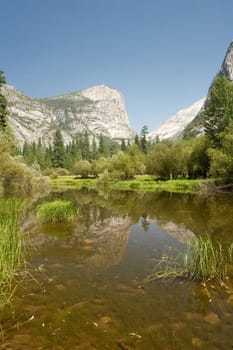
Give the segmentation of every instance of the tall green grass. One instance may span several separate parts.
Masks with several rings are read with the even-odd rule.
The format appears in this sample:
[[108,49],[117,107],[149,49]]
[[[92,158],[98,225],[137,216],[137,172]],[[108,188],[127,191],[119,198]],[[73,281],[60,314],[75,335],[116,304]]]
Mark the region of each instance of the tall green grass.
[[23,203],[18,200],[14,199],[10,199],[6,200],[0,200],[0,307],[3,307],[10,299],[12,295],[13,291],[12,283],[22,261],[22,235],[19,229],[21,217],[23,209]]
[[229,245],[224,244],[218,241],[213,243],[209,236],[205,237],[199,237],[195,240],[189,243],[188,247],[187,252],[184,257],[184,263],[185,269],[189,278],[199,280],[215,279],[219,280],[223,280],[228,276],[230,272],[230,268],[233,264],[233,244]]
[[199,237],[189,242],[187,246],[187,250],[183,252],[169,248],[158,261],[152,274],[146,277],[145,282],[159,279],[166,280],[178,277],[187,278],[193,280],[206,281],[212,279],[218,281],[222,281],[227,277],[232,277],[233,265],[233,243],[229,245],[218,242],[213,242],[208,235],[203,237]]
[[49,202],[45,203],[40,206],[37,211],[37,218],[43,223],[54,223],[59,222],[70,221],[74,219],[75,215],[77,215],[77,209],[76,211],[72,203],[73,202],[61,200],[55,200],[57,201]]

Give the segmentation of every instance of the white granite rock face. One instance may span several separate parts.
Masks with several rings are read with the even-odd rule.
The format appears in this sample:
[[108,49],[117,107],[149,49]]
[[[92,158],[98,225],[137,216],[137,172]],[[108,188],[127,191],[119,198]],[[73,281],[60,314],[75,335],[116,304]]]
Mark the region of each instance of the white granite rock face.
[[101,85],[81,91],[81,95],[86,99],[88,99],[93,102],[89,105],[91,106],[86,105],[81,112],[80,116],[87,126],[92,133],[96,134],[102,133],[107,136],[113,139],[132,139],[134,132],[130,127],[128,118],[125,106],[124,98],[122,94],[116,90],[103,85]]
[[121,140],[122,139],[129,140],[133,138],[134,132],[130,126],[125,107],[124,99],[123,95],[116,90],[103,85],[82,91],[39,100],[32,99],[26,96],[12,86],[7,86],[3,87],[3,92],[7,97],[10,116],[10,123],[15,133],[16,138],[21,146],[25,141],[30,142],[38,142],[40,137],[42,142],[47,145],[51,143],[53,139],[54,131],[56,126],[60,126],[65,143],[70,142],[75,135],[86,130],[90,135],[99,135],[100,133],[113,139]]
[[205,98],[203,98],[191,105],[186,108],[179,111],[164,122],[157,128],[152,132],[148,134],[148,138],[154,141],[157,137],[161,140],[166,139],[178,139],[182,134],[182,133],[187,125],[193,120],[200,110],[203,105]]
[[220,69],[218,73],[214,78],[209,88],[207,96],[203,109],[206,109],[208,106],[210,98],[210,95],[214,81],[216,77],[225,77],[231,82],[233,82],[233,41],[232,41],[229,46]]
[[19,145],[23,145],[24,141],[33,142],[38,142],[39,138],[41,138],[47,144],[51,142],[53,136],[50,131],[50,126],[53,121],[55,121],[55,117],[52,111],[46,107],[48,106],[42,104],[35,100],[29,98],[15,88],[11,86],[5,86],[2,88],[8,102],[9,116],[10,124],[15,134],[15,136],[18,141]]
[[223,62],[220,70],[218,75],[221,76],[225,76],[228,80],[233,82],[233,41],[232,41],[229,46]]

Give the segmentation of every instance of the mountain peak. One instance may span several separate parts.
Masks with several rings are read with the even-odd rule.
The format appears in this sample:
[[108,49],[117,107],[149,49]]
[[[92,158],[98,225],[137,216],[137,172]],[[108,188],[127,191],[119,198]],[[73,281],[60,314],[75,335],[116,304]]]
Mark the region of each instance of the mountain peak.
[[229,81],[233,82],[233,40],[232,40],[228,48],[224,59],[220,70],[218,74],[218,76],[225,76]]
[[105,85],[98,85],[84,90],[82,91],[82,95],[90,99],[95,101],[106,100],[110,100],[121,99],[123,102],[123,95],[117,90],[109,87]]
[[158,136],[160,140],[165,139],[175,139],[179,138],[182,134],[187,124],[189,124],[195,117],[200,110],[203,105],[205,98],[202,98],[193,104],[179,111],[164,122],[161,125],[148,135],[149,138],[153,140],[157,138]]

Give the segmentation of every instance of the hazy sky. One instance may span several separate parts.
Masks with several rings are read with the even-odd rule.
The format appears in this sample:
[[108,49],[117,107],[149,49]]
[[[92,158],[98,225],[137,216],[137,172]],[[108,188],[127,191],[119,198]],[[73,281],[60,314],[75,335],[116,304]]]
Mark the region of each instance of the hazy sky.
[[8,84],[13,85],[30,97],[46,97],[68,92],[76,91],[100,84],[104,84],[117,89],[123,93],[130,122],[133,128],[140,132],[143,125],[147,125],[151,131],[172,114],[205,96],[212,79],[219,69],[228,46],[233,37],[233,0],[0,0],[0,69],[4,69]]

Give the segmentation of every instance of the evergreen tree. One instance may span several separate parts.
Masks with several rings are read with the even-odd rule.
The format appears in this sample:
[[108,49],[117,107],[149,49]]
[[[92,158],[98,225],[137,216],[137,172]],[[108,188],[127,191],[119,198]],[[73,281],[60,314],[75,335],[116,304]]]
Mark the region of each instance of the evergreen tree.
[[97,159],[97,146],[95,138],[95,137],[94,135],[92,142],[92,158],[93,160]]
[[7,108],[7,101],[5,97],[2,93],[1,90],[2,86],[6,84],[6,80],[4,76],[4,71],[0,70],[0,131],[5,131],[7,126],[7,117],[8,113]]
[[82,158],[85,160],[89,160],[90,158],[90,152],[89,137],[87,132],[86,130],[82,138],[81,150],[82,152]]
[[26,163],[26,164],[31,165],[32,165],[35,160],[35,145],[31,144],[30,144],[25,141],[23,145],[22,154],[24,159]]
[[145,124],[142,128],[140,135],[140,141],[141,151],[146,154],[148,150],[148,144],[147,140],[148,128]]
[[52,156],[52,163],[53,167],[57,168],[59,167],[63,168],[64,167],[65,153],[65,149],[63,140],[61,132],[58,128],[55,133],[53,145]]
[[140,147],[140,142],[138,134],[136,134],[134,139],[134,143],[139,147]]
[[233,123],[231,123],[225,130],[222,134],[221,137],[221,149],[211,148],[208,149],[208,153],[210,157],[211,162],[210,163],[210,174],[213,176],[229,177],[232,178],[233,176]]
[[41,169],[44,169],[45,167],[44,163],[45,161],[45,154],[43,146],[41,140],[41,138],[39,138],[38,145],[36,147],[36,161],[39,165]]
[[125,141],[126,140],[122,139],[121,144],[121,151],[125,152],[127,147],[126,146]]
[[47,168],[51,168],[52,166],[52,159],[53,151],[51,146],[50,146],[45,149],[44,162],[44,167]]
[[107,149],[105,139],[102,133],[101,133],[99,137],[99,146],[98,151],[101,157],[102,156],[107,156],[107,152],[108,154]]
[[233,84],[228,81],[226,77],[217,77],[214,82],[212,88],[210,92],[210,96],[206,110],[203,112],[204,116],[204,129],[206,134],[208,138],[212,143],[214,147],[219,147],[221,142],[221,134],[233,119]]

